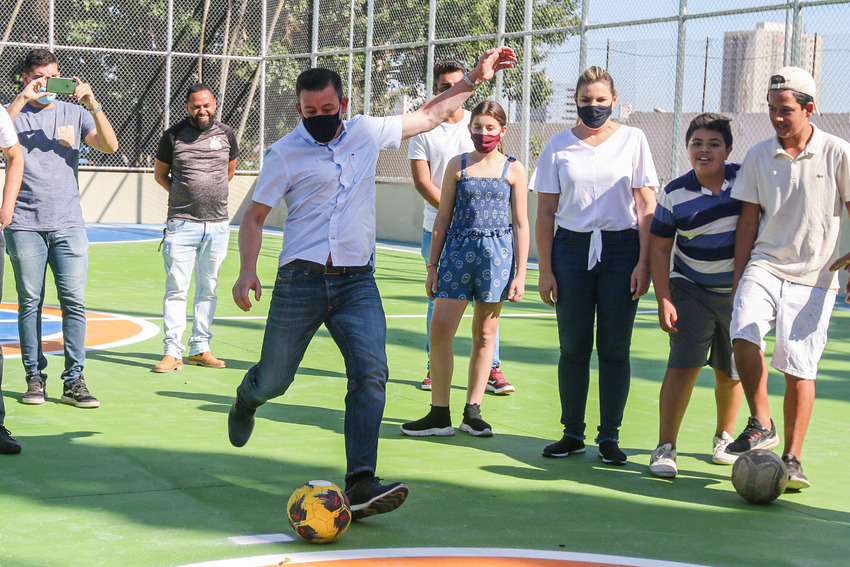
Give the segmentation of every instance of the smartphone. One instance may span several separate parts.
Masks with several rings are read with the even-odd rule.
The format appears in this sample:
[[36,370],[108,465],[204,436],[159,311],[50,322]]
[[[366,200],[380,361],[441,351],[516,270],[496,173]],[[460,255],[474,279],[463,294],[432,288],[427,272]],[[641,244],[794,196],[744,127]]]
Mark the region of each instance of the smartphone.
[[49,77],[46,86],[46,91],[59,94],[73,94],[79,84],[73,79],[58,77]]

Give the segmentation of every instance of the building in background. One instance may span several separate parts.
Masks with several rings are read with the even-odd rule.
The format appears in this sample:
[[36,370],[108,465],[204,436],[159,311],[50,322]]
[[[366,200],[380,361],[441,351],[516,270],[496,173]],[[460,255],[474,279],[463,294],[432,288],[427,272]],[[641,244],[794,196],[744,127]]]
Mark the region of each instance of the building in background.
[[[777,22],[760,22],[754,30],[724,32],[721,96],[721,113],[762,113],[767,111],[766,92],[770,76],[776,70],[784,66],[786,37],[786,24]],[[821,91],[822,64],[823,58],[823,36],[815,34],[803,34],[801,45],[801,55],[800,66],[813,74],[819,94]]]

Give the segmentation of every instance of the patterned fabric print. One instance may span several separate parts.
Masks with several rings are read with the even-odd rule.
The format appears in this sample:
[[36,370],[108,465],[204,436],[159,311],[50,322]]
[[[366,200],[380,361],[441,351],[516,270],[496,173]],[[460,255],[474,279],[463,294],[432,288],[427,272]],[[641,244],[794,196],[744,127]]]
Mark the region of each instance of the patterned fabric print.
[[509,216],[511,188],[505,177],[510,161],[514,159],[510,155],[500,178],[466,177],[466,157],[465,153],[462,158],[462,173],[457,185],[454,216],[440,260],[438,273],[439,277],[436,297],[487,302],[505,302],[514,271],[513,240]]

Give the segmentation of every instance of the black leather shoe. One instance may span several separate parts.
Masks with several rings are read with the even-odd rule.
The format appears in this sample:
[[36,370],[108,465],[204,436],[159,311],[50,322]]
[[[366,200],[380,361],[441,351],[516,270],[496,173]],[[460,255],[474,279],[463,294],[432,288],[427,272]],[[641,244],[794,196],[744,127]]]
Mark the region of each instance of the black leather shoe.
[[243,447],[249,440],[253,430],[255,422],[254,415],[256,410],[247,407],[240,403],[237,398],[234,402],[229,412],[228,421],[229,440],[234,447]]

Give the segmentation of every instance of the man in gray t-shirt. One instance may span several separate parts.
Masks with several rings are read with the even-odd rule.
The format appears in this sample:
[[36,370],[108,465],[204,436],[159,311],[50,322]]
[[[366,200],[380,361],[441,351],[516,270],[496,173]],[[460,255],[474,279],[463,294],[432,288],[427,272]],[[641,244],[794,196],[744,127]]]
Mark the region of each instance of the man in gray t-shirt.
[[99,401],[88,391],[83,376],[86,324],[84,298],[88,261],[88,245],[79,197],[77,171],[81,143],[106,154],[117,151],[118,143],[114,130],[89,85],[74,76],[77,86],[71,97],[76,103],[54,100],[57,95],[46,91],[48,78],[60,76],[57,60],[51,52],[43,49],[33,49],[25,55],[22,79],[24,88],[7,107],[25,156],[24,175],[13,218],[4,232],[15,277],[18,296],[18,327],[28,388],[22,399],[23,404],[44,404],[47,361],[42,350],[41,311],[44,300],[46,266],[51,265],[62,314],[65,363],[62,402],[84,408],[99,407]]
[[216,290],[219,271],[226,255],[229,241],[229,226],[227,205],[228,185],[234,174],[238,155],[237,143],[231,127],[214,119],[217,101],[207,85],[198,83],[189,88],[185,106],[188,117],[167,130],[160,140],[155,160],[155,179],[169,193],[168,213],[163,250],[166,275],[166,289],[163,303],[164,357],[154,368],[154,372],[170,372],[183,367],[181,338],[186,328],[186,304],[193,268],[196,267],[196,288],[193,306],[193,326],[189,344],[189,364],[215,368],[225,368],[225,362],[214,357],[210,351],[211,327],[217,301]]

